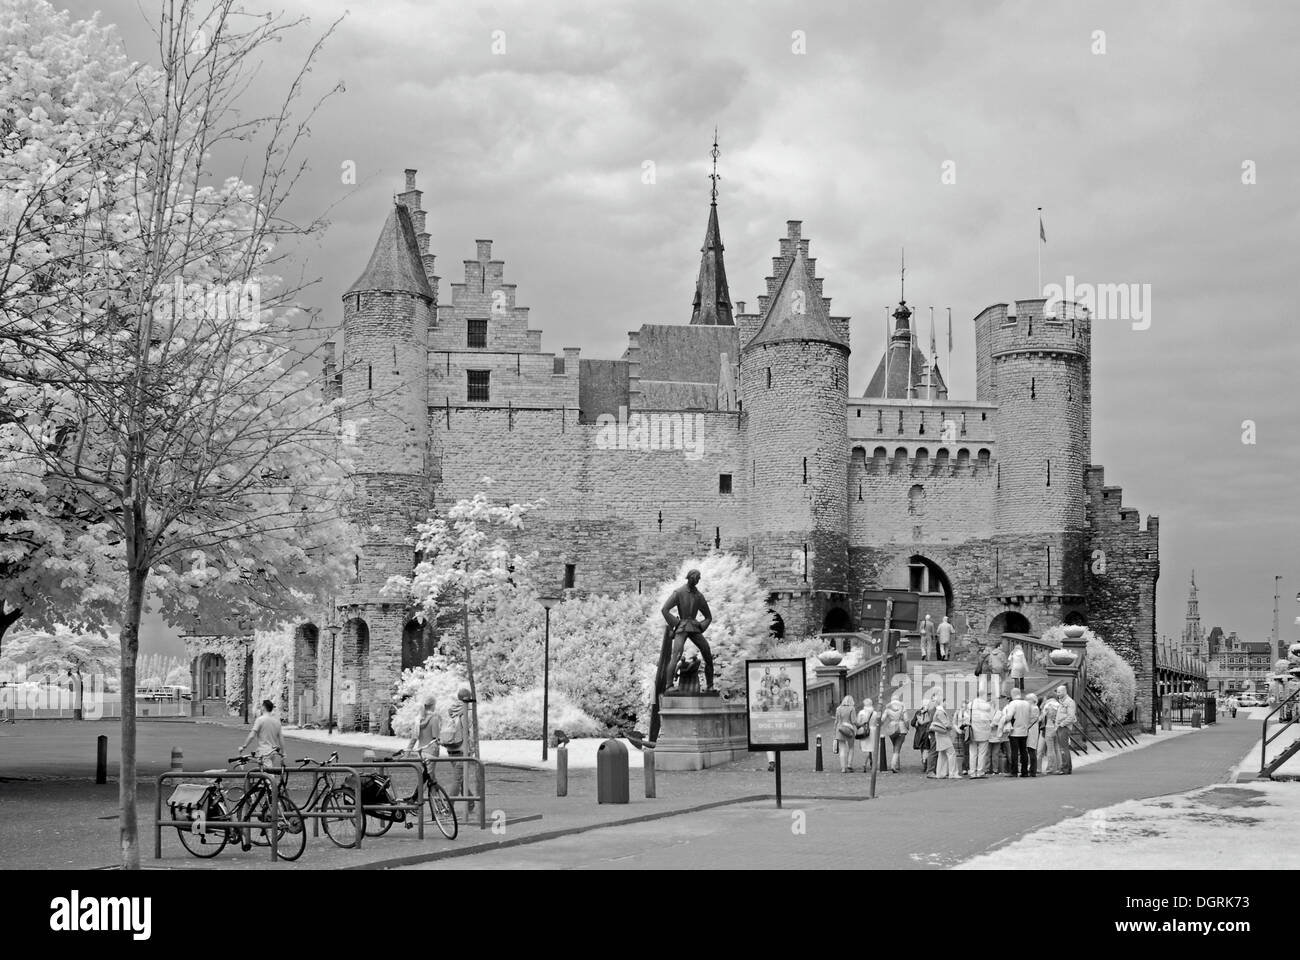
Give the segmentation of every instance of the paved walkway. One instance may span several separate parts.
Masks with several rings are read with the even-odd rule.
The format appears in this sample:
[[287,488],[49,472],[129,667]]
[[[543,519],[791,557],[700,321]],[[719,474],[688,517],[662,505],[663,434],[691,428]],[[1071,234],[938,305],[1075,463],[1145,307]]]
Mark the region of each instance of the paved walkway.
[[1190,736],[1181,736],[1080,769],[1074,776],[951,782],[923,781],[932,788],[890,792],[875,801],[792,800],[779,812],[770,800],[732,805],[685,816],[608,829],[428,864],[424,868],[657,868],[706,866],[720,868],[906,868],[951,866],[1048,825],[1122,800],[1176,793],[1224,781],[1257,737],[1256,723],[1229,720]]

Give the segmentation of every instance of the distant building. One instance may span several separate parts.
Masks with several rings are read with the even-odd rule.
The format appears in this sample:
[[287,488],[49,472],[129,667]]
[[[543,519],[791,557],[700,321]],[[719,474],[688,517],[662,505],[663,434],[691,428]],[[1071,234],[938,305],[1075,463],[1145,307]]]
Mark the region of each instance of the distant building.
[[[1271,641],[1241,641],[1235,631],[1217,642],[1207,670],[1208,689],[1221,691],[1260,690],[1265,686],[1273,665],[1272,646]],[[1215,627],[1221,638],[1223,632]]]
[[1179,648],[1183,654],[1197,658],[1205,658],[1208,654],[1207,646],[1201,624],[1199,613],[1197,588],[1193,569],[1192,573],[1185,625]]

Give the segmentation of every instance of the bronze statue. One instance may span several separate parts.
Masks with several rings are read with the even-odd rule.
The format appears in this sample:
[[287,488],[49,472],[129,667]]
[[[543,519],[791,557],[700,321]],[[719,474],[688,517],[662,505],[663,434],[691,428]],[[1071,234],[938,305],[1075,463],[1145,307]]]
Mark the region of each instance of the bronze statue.
[[676,679],[686,640],[690,640],[698,650],[703,659],[707,692],[712,693],[714,689],[714,666],[710,648],[703,635],[713,620],[704,595],[697,588],[701,573],[694,569],[688,572],[686,582],[669,596],[661,610],[666,622],[656,676],[654,701],[652,708],[650,740],[656,740],[659,728],[659,698],[669,689],[668,685]]

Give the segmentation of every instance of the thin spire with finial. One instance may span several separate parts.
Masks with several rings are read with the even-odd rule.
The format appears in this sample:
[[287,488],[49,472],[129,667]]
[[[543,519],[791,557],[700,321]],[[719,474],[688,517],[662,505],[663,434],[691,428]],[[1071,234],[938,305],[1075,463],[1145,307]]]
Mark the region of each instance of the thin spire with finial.
[[710,175],[711,182],[711,204],[716,205],[717,197],[718,193],[717,188],[717,181],[721,178],[717,171],[717,161],[720,154],[717,133],[717,129],[715,126],[715,135],[711,151],[712,163],[712,171]]
[[900,247],[900,304],[905,302],[905,248]]

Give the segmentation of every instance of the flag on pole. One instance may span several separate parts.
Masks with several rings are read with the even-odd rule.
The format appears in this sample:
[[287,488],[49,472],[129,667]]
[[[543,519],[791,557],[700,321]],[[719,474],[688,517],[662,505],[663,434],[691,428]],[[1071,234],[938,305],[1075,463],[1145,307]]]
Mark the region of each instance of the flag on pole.
[[953,341],[952,336],[951,307],[947,308],[948,316],[948,329],[947,334],[948,344],[947,348],[949,353],[951,353]]
[[1041,242],[1045,243],[1046,241],[1045,229],[1041,213],[1041,208],[1039,208],[1039,216],[1040,234],[1040,238]]
[[935,330],[935,324],[933,314],[933,306],[930,307],[930,352],[932,364],[937,358],[937,352]]

